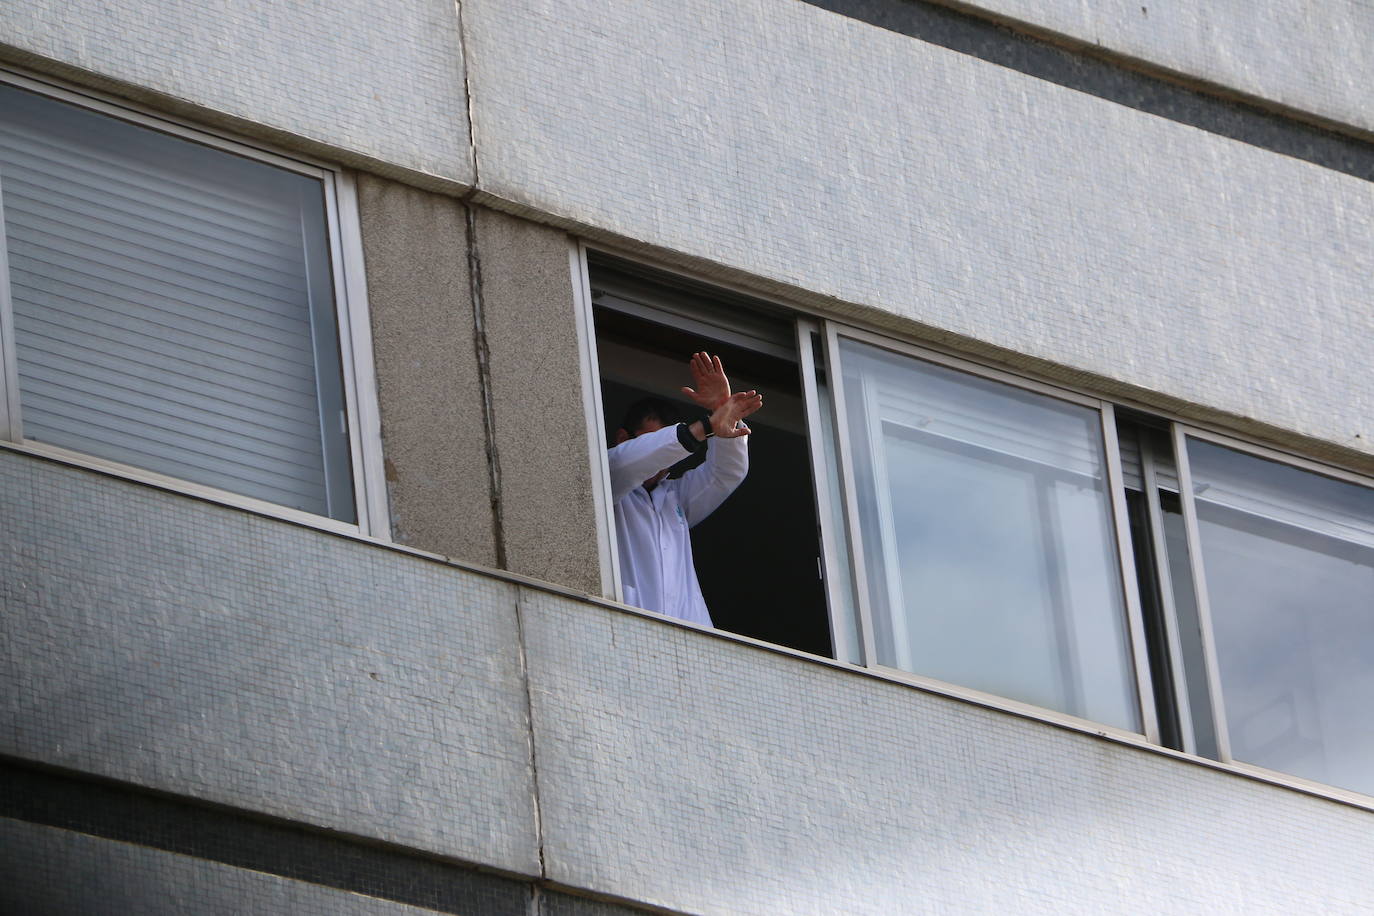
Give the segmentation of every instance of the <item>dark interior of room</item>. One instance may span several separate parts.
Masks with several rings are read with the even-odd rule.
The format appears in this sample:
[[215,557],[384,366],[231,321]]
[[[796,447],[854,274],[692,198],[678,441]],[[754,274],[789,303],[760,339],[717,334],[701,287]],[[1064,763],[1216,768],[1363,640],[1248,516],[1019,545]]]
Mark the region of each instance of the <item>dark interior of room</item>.
[[701,349],[720,356],[735,390],[755,388],[764,394],[764,408],[750,420],[750,473],[733,496],[691,532],[697,573],[712,618],[718,628],[824,656],[832,656],[824,588],[819,573],[819,542],[801,386],[796,362],[683,329],[604,308],[595,309],[605,428],[609,442],[629,404],[649,394],[665,397],[681,404],[687,417],[702,413],[677,390],[691,381],[687,366],[690,354]]

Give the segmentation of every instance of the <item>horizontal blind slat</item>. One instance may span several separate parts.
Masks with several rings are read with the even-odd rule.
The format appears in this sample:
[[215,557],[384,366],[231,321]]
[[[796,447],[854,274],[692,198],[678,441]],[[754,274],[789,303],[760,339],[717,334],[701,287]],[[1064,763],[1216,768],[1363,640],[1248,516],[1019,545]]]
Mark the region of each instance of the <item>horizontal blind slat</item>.
[[[249,380],[235,378],[238,385],[222,385],[189,375],[190,364],[163,367],[144,364],[131,368],[104,354],[93,354],[89,348],[72,347],[59,339],[48,338],[43,347],[21,367],[21,379],[46,378],[56,380],[60,376],[89,379],[103,389],[118,388],[132,398],[183,406],[189,410],[201,410],[211,415],[237,418],[275,431],[282,437],[302,436],[305,441],[313,441],[317,415],[303,399],[287,400],[276,390],[262,385],[254,392]],[[101,389],[92,388],[91,394],[101,394]]]
[[217,216],[214,225],[240,226],[259,235],[269,235],[281,223],[280,215],[295,210],[283,202],[263,194],[244,193],[243,186],[217,187],[212,175],[203,172],[193,177],[180,177],[168,170],[157,171],[114,150],[82,149],[47,141],[38,132],[0,128],[0,147],[17,164],[27,164],[36,171],[47,174],[68,174],[87,187],[123,187],[128,189],[130,199],[136,201],[145,197],[166,202],[174,208],[180,201]]
[[303,302],[287,302],[254,295],[251,291],[228,285],[211,283],[174,271],[155,272],[157,266],[98,248],[80,245],[69,240],[29,226],[21,220],[10,224],[11,249],[16,260],[28,258],[37,263],[49,263],[62,272],[94,276],[139,292],[181,302],[212,315],[217,313],[243,323],[260,325],[274,333],[297,335],[308,326],[308,313]]
[[[242,363],[245,372],[274,371],[291,378],[310,379],[314,377],[313,355],[300,331],[293,337],[278,333],[271,337],[262,336],[269,331],[249,322],[237,323],[227,314],[196,308],[197,304],[159,297],[130,298],[139,293],[95,277],[65,272],[66,278],[86,281],[81,285],[52,277],[53,273],[63,273],[50,263],[33,263],[20,256],[12,270],[13,287],[21,292],[26,315],[39,310],[71,315],[73,322],[90,321],[137,332],[144,338],[143,345],[165,355],[183,354],[197,359],[212,358]],[[48,320],[59,321],[60,317],[48,316]]]
[[72,226],[72,230],[49,229],[59,235],[81,230],[105,245],[112,241],[128,244],[135,238],[155,252],[168,248],[176,249],[189,262],[216,272],[215,278],[235,279],[242,278],[261,284],[265,295],[291,299],[301,288],[300,263],[284,249],[271,254],[234,244],[232,240],[208,238],[189,221],[173,219],[163,213],[145,209],[139,212],[116,209],[112,202],[89,198],[80,201],[60,192],[38,196],[43,190],[39,185],[9,180],[5,183],[5,203],[9,221],[24,220],[32,224],[44,220],[51,226]]
[[175,460],[187,466],[202,467],[223,475],[237,475],[242,479],[256,479],[243,471],[265,470],[279,483],[294,481],[307,484],[317,479],[318,470],[297,460],[298,456],[275,445],[265,449],[243,447],[255,443],[243,437],[231,436],[213,428],[206,428],[207,437],[187,435],[185,430],[174,430],[158,424],[155,413],[144,412],[137,405],[115,404],[116,410],[84,406],[59,391],[54,396],[46,392],[30,396],[48,417],[60,416],[78,422],[85,436],[98,432],[90,441],[118,440],[161,447],[148,450],[149,457],[176,455]]

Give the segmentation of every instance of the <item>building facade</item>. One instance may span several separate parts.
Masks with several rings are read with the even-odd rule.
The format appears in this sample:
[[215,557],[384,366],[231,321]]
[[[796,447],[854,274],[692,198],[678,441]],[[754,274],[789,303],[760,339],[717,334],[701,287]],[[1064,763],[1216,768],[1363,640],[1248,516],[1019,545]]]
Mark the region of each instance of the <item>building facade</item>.
[[[34,0],[0,11],[0,769],[0,901],[7,912],[738,913],[1369,911],[1374,840],[1374,379],[1365,367],[1374,332],[1374,122],[1366,104],[1374,13],[1354,2],[1262,12],[1250,6],[859,0],[393,2],[63,4]],[[717,629],[688,625],[624,604],[604,451],[626,405],[642,393],[675,395],[698,348],[723,353],[736,383],[763,391],[746,485],[694,534],[698,569]]]

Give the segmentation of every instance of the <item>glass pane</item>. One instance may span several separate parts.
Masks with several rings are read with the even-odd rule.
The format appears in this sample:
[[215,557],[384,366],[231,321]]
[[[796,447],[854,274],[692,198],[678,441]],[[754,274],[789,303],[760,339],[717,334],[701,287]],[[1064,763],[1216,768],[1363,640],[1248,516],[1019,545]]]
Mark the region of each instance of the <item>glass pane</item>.
[[1208,597],[1232,756],[1236,759],[1374,795],[1374,721],[1367,710],[1374,693],[1374,491],[1201,441],[1188,441]]
[[812,335],[812,344],[823,453],[820,457],[822,485],[827,489],[831,517],[825,521],[835,534],[835,560],[833,569],[826,570],[835,583],[830,595],[839,605],[830,608],[835,636],[835,658],[857,664],[863,660],[852,570],[849,562],[850,550],[846,535],[848,528],[842,499],[839,467],[835,434],[834,410],[823,350],[816,335]]
[[311,178],[9,87],[0,87],[0,190],[7,241],[24,437],[351,522],[354,512],[322,183]]
[[1200,621],[1188,554],[1185,525],[1177,495],[1162,493],[1164,533],[1184,670],[1186,694],[1189,705],[1196,754],[1214,759],[1220,759],[1212,710]]
[[856,485],[879,662],[885,664],[1131,730],[1140,729],[1102,449],[1099,412],[844,339],[841,344],[848,435],[856,460]]

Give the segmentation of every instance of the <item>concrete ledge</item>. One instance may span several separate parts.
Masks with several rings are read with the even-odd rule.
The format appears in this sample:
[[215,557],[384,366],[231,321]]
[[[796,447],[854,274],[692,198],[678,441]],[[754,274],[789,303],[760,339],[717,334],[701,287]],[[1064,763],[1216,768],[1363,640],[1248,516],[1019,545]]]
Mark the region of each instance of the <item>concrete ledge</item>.
[[0,451],[0,594],[5,612],[0,617],[0,753],[382,840],[519,874],[539,874],[524,687],[519,665],[514,586],[487,577],[462,575],[422,559],[6,451]]

